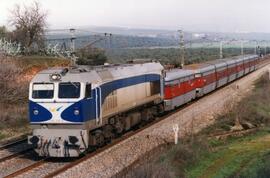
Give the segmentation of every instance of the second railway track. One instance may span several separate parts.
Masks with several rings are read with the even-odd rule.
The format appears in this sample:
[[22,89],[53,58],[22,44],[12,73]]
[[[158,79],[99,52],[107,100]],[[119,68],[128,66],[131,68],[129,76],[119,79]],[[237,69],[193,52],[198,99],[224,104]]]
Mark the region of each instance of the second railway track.
[[32,150],[32,148],[27,144],[27,140],[28,139],[24,138],[4,145],[0,147],[0,163],[13,158],[17,157],[26,153]]

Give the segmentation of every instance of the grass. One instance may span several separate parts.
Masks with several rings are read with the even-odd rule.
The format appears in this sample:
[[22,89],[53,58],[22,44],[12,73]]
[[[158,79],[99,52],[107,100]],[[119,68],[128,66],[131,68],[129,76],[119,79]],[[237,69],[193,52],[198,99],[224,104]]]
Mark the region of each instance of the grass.
[[269,74],[267,73],[264,75],[254,83],[254,88],[252,92],[249,96],[244,98],[234,106],[230,106],[228,110],[230,111],[223,115],[218,115],[216,120],[214,124],[202,130],[201,133],[207,135],[211,133],[212,134],[220,132],[229,131],[236,123],[237,119],[244,128],[247,122],[254,126],[258,127],[266,125],[270,126],[270,89]]
[[[240,177],[242,178],[252,176],[251,178],[262,177],[261,175],[270,175],[268,166],[267,157],[270,158],[270,128],[264,128],[254,134],[239,138],[231,137],[225,140],[209,139],[198,135],[193,138],[185,139],[178,145],[172,145],[164,152],[155,156],[151,160],[144,164],[131,170],[125,177],[154,177],[165,178],[173,177],[204,178],[213,178]],[[159,170],[159,174],[156,174],[157,170]],[[248,174],[248,170],[253,173]]]
[[224,144],[216,145],[217,149],[216,151],[207,153],[204,154],[195,165],[190,166],[187,170],[186,176],[192,178],[196,178],[201,177],[199,178],[226,177],[233,177],[240,176],[242,172],[247,168],[254,159],[262,158],[264,155],[269,153],[270,149],[270,136],[268,130],[263,130],[253,135],[247,136],[247,137],[229,140]]
[[[248,177],[252,175],[252,174],[245,174],[247,169],[253,170],[253,177],[259,176],[258,170],[261,169],[266,170],[266,174],[270,174],[269,169],[263,169],[266,162],[262,158],[270,152],[270,140],[269,129],[260,131],[253,135],[246,136],[241,138],[230,138],[224,141],[218,140],[209,140],[208,144],[216,151],[204,152],[198,160],[198,163],[189,165],[186,172],[186,176],[191,178],[196,177]],[[247,122],[257,127],[268,126],[269,128],[270,116],[270,94],[269,96],[270,89],[269,74],[267,73],[255,82],[255,86],[251,95],[245,98],[234,106],[227,114],[219,116],[214,124],[202,130],[200,134],[206,134],[206,135],[230,130],[235,124],[237,118],[241,125],[243,125]],[[257,163],[255,167],[253,163]]]
[[31,130],[29,126],[28,113],[27,103],[23,103],[19,104],[0,104],[0,123],[1,121],[0,128],[0,141],[4,139],[5,139],[19,135],[31,132]]
[[269,178],[270,176],[270,152],[267,153],[262,156],[258,156],[254,159],[250,161],[246,168],[242,170],[239,176],[239,178]]

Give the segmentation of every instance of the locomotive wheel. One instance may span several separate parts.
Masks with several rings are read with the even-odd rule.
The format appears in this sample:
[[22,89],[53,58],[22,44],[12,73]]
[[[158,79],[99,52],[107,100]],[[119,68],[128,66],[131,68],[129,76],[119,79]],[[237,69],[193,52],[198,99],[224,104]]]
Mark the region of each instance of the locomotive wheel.
[[114,126],[115,130],[117,135],[121,135],[122,134],[124,130],[124,126],[122,122],[121,121],[117,121],[115,125]]
[[108,124],[109,125],[105,125],[103,128],[103,134],[106,140],[106,142],[110,142],[111,140],[111,138],[112,140],[115,136],[113,132],[113,128],[114,130],[113,126]]
[[99,147],[106,145],[105,144],[105,138],[101,130],[96,130],[98,131],[95,131],[94,135],[96,143],[96,146]]

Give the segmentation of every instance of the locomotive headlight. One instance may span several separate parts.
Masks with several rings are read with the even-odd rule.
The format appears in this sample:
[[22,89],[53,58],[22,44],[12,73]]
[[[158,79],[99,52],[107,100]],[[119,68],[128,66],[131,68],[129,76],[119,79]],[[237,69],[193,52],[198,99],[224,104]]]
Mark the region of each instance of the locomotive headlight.
[[40,114],[39,113],[39,112],[36,108],[34,111],[33,109],[33,114],[36,115]]
[[61,75],[57,73],[53,73],[55,74],[50,75],[50,79],[53,81],[57,81],[61,80]]
[[77,110],[74,110],[74,115],[79,115],[80,111],[79,113],[79,110],[75,109]]

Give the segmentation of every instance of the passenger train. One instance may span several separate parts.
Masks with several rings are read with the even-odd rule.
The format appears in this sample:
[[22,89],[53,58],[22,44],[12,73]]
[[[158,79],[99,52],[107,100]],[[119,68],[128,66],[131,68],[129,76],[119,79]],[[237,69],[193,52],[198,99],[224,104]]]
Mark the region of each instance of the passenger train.
[[65,68],[54,68],[42,71],[35,76],[30,83],[29,92],[29,110],[30,124],[33,129],[33,134],[28,137],[28,143],[32,145],[39,156],[58,157],[76,157],[83,153],[89,149],[99,147],[109,142],[114,138],[139,125],[150,121],[160,114],[174,109],[180,106],[217,89],[255,70],[260,59],[256,54],[237,57],[208,62],[201,64],[194,64],[181,69],[165,70],[163,66],[158,62],[137,63],[97,66],[93,67],[89,66],[81,66]]

